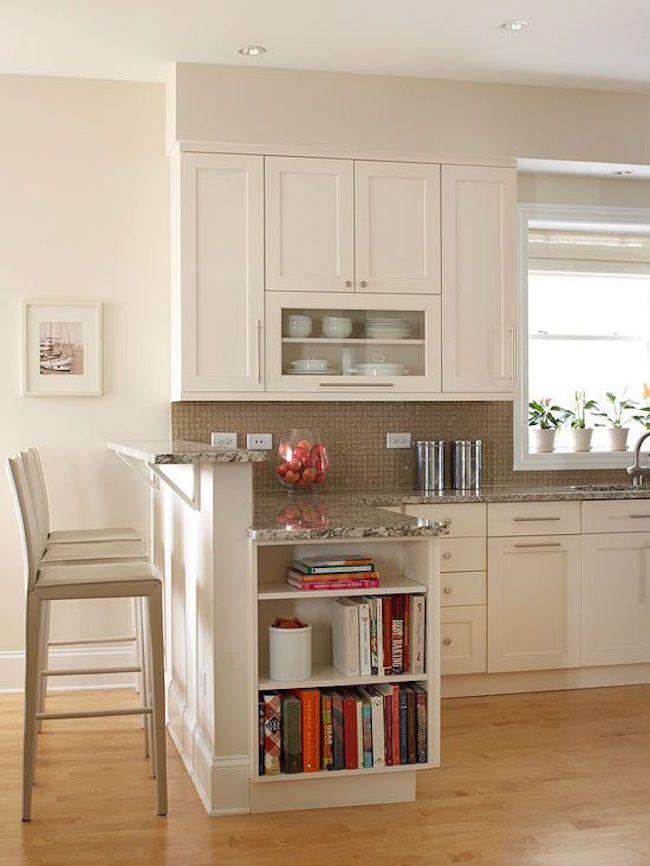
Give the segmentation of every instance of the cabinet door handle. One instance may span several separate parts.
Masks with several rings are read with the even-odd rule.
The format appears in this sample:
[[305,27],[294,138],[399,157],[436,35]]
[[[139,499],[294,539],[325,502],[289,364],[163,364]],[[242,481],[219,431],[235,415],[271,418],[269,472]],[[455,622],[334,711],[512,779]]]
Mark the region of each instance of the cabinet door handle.
[[452,643],[452,639],[448,637],[445,637],[442,642],[445,646],[450,646]]
[[257,340],[258,379],[258,384],[262,384],[262,322],[259,318],[257,321]]
[[393,387],[395,383],[391,382],[384,383],[368,382],[360,382],[320,382],[318,383],[320,387],[363,387]]
[[633,514],[628,515],[630,519],[650,519],[650,514],[633,513]]
[[365,280],[361,280],[360,283],[361,288],[365,288],[368,286],[368,282]]
[[353,285],[351,280],[346,280],[345,283],[345,287],[349,288]]
[[562,543],[559,541],[555,541],[553,542],[547,542],[525,543],[514,543],[513,547],[518,548],[528,548],[551,547],[560,547]]
[[443,553],[443,559],[448,560],[450,560],[452,557],[452,553],[448,551],[447,551]]
[[546,522],[551,521],[558,521],[562,518],[555,516],[543,516],[541,517],[514,517],[512,522],[538,522],[542,521]]
[[446,594],[451,594],[452,592],[452,587],[450,586],[446,586],[443,588],[443,592]]

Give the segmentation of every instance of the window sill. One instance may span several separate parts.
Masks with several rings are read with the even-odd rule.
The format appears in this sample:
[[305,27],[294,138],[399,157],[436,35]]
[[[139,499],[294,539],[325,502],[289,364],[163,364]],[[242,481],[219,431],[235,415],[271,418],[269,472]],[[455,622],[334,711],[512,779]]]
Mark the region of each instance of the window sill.
[[[574,452],[559,450],[547,453],[525,453],[515,456],[514,469],[526,471],[571,470],[595,470],[624,469],[633,464],[633,448],[628,448],[628,450],[619,452],[604,451]],[[642,455],[646,460],[648,455]]]

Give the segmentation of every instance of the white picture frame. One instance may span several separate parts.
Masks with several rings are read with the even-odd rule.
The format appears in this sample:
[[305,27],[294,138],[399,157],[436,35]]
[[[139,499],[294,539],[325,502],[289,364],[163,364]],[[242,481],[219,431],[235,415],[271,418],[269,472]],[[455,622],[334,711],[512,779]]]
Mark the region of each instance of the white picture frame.
[[103,311],[101,302],[91,301],[42,300],[23,302],[21,314],[22,322],[22,393],[26,396],[98,396],[102,394],[103,354],[102,326]]

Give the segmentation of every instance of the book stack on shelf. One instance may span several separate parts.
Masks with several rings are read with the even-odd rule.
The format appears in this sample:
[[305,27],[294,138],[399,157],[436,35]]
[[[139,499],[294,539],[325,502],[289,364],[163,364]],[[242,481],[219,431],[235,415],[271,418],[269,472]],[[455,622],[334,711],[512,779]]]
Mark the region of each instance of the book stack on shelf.
[[357,770],[427,763],[427,690],[418,683],[398,684],[381,683],[361,687],[328,689],[302,689],[284,692],[270,692],[259,694],[259,775],[264,776],[346,770]]
[[363,596],[352,598],[340,598],[334,601],[332,619],[332,646],[334,667],[346,676],[385,675],[409,673],[424,674],[425,642],[425,596],[421,594],[400,594],[383,596]]
[[379,575],[371,558],[363,555],[347,555],[349,556],[327,558],[319,557],[306,557],[294,560],[293,565],[287,569],[287,581],[290,586],[301,591],[344,590],[377,588],[379,584]]

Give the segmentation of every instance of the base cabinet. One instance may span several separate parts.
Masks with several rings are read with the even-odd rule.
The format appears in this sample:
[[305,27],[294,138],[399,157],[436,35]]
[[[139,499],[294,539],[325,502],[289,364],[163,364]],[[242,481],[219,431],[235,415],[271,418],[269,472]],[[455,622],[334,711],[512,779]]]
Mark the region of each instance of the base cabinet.
[[489,538],[488,546],[488,672],[526,671],[580,666],[580,536],[522,536],[517,538]]
[[582,542],[582,664],[586,666],[650,662],[650,532],[584,535]]

